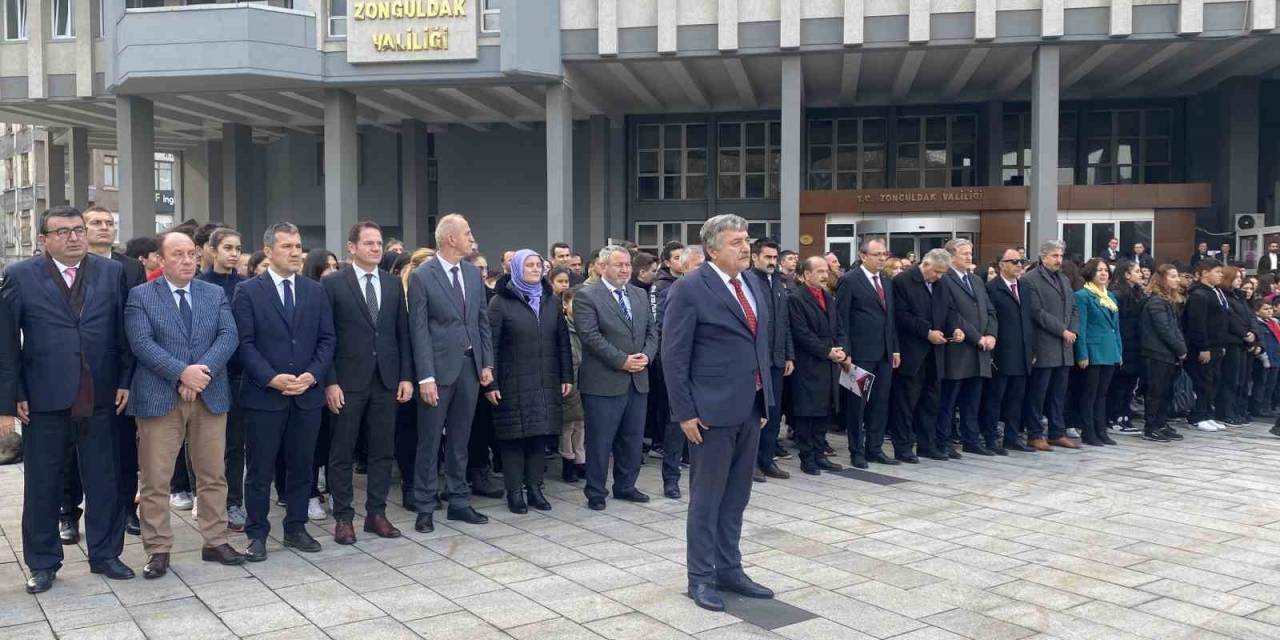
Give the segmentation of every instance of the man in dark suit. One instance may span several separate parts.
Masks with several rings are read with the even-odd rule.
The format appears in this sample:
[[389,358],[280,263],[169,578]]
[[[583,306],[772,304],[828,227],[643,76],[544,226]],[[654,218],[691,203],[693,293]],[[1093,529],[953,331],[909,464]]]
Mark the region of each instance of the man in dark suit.
[[707,220],[700,231],[709,262],[672,285],[667,304],[681,312],[669,314],[664,321],[662,354],[673,421],[678,422],[691,445],[690,498],[687,521],[687,563],[689,595],[699,607],[717,612],[725,608],[717,587],[749,597],[772,598],[774,592],[752,581],[741,568],[740,540],[743,512],[749,500],[760,432],[772,407],[771,356],[766,332],[769,310],[764,289],[741,274],[749,267],[750,251],[746,220],[734,215],[719,215]]
[[117,477],[119,441],[114,431],[114,420],[126,407],[134,362],[123,327],[123,309],[127,294],[123,270],[118,262],[87,254],[86,227],[80,211],[64,205],[43,212],[38,228],[47,253],[9,266],[1,291],[15,329],[22,332],[22,342],[16,361],[16,414],[27,425],[24,434],[25,479],[22,525],[23,557],[31,573],[26,585],[30,594],[49,590],[64,559],[56,528],[64,476],[64,461],[71,446],[77,451],[86,497],[86,525],[90,571],[115,579],[131,579],[135,573],[118,559],[122,544],[124,511],[119,509]]
[[771,240],[765,239],[754,243],[752,250],[752,268],[749,272],[759,280],[761,290],[768,292],[766,299],[769,309],[770,322],[766,330],[770,345],[772,386],[774,394],[773,405],[780,409],[772,413],[761,435],[754,481],[764,482],[766,477],[781,479],[790,478],[789,473],[781,469],[774,460],[780,431],[783,384],[784,378],[792,375],[795,358],[793,340],[789,325],[788,291],[778,270],[779,246]]
[[998,333],[998,322],[982,282],[969,272],[973,264],[973,244],[967,239],[953,239],[947,243],[946,250],[952,254],[952,267],[940,281],[949,291],[956,313],[957,323],[964,335],[961,341],[952,340],[946,345],[940,408],[935,434],[935,442],[944,443],[950,458],[961,457],[949,443],[953,418],[958,408],[963,451],[985,456],[996,455],[980,441],[978,416],[983,380],[991,376],[992,355]]
[[[1070,369],[1074,362],[1074,345],[1079,329],[1079,316],[1070,282],[1061,271],[1065,244],[1059,240],[1051,240],[1041,244],[1039,264],[1026,273],[1020,281],[1020,291],[1031,314],[1035,330],[1032,342],[1035,359],[1027,385],[1026,400],[1024,404],[1024,420],[1029,445],[1039,451],[1051,450],[1050,445],[1079,449],[1079,444],[1066,436],[1065,404]],[[1047,420],[1048,437],[1041,422],[1042,417]]]
[[1210,257],[1208,250],[1208,243],[1202,241],[1197,244],[1196,250],[1191,257],[1189,261],[1189,266],[1193,269],[1197,266],[1199,262]]
[[1137,263],[1140,268],[1154,270],[1155,266],[1154,259],[1148,251],[1146,245],[1141,242],[1134,242],[1132,249],[1132,258],[1133,262]]
[[334,361],[326,379],[327,408],[334,414],[330,421],[331,441],[326,471],[333,507],[335,543],[346,545],[354,544],[352,466],[357,439],[364,428],[368,457],[364,531],[387,539],[401,536],[385,515],[386,498],[390,487],[393,456],[396,404],[410,401],[413,395],[413,378],[407,310],[401,282],[378,268],[384,245],[380,226],[367,221],[354,224],[348,234],[347,250],[353,263],[322,280],[331,304],[336,338]]
[[850,268],[841,278],[836,294],[838,316],[844,325],[845,342],[844,349],[854,365],[872,373],[875,377],[868,402],[845,389],[843,399],[848,405],[845,418],[853,466],[866,469],[868,461],[897,466],[897,461],[885,456],[882,449],[892,388],[892,373],[900,364],[899,342],[894,319],[895,305],[891,283],[881,277],[881,270],[888,254],[884,240],[868,238],[860,247],[861,264]]
[[949,288],[940,285],[939,281],[950,268],[951,256],[945,249],[935,249],[926,253],[919,264],[893,278],[895,301],[895,318],[902,352],[901,365],[895,372],[891,395],[892,417],[890,435],[897,460],[909,463],[918,463],[917,453],[912,451],[914,445],[918,450],[918,455],[941,461],[949,460],[946,442],[935,442],[934,426],[937,419],[944,360],[944,345],[951,341],[962,341],[965,334],[958,328]]
[[650,498],[635,487],[640,468],[649,384],[648,367],[657,355],[659,338],[656,321],[649,311],[649,298],[643,290],[629,283],[632,269],[630,252],[623,247],[611,244],[599,253],[603,268],[600,280],[587,285],[575,296],[573,306],[574,326],[582,347],[579,380],[585,418],[585,445],[587,464],[585,495],[592,510],[602,510],[606,507],[608,464],[612,453],[615,498],[633,502],[648,502]]
[[1118,238],[1113,237],[1108,240],[1108,244],[1100,257],[1108,263],[1113,263],[1119,260],[1121,256],[1120,255],[1119,242]]
[[[1028,452],[1036,450],[1026,445],[1025,436],[1027,431],[1022,410],[1028,376],[1032,369],[1034,328],[1030,311],[1018,286],[1027,261],[1021,258],[1015,248],[1005,249],[998,262],[1000,275],[986,284],[988,297],[996,313],[1000,334],[994,353],[994,370],[992,379],[985,385],[980,421],[980,425],[986,446],[999,453],[1001,449]],[[998,438],[997,424],[1000,420],[1004,422],[1003,438]]]
[[1260,276],[1264,274],[1275,272],[1280,269],[1280,242],[1273,241],[1268,243],[1267,248],[1267,252],[1260,257],[1257,266],[1256,273]]
[[492,384],[493,355],[486,301],[486,291],[480,271],[464,258],[471,254],[474,239],[468,222],[459,214],[441,216],[435,231],[438,254],[414,271],[409,281],[408,308],[412,348],[421,402],[418,406],[418,443],[415,466],[414,495],[417,511],[415,530],[421,533],[434,531],[433,513],[436,505],[441,443],[446,431],[444,462],[445,492],[448,519],[475,524],[487,523],[488,518],[471,508],[466,473],[470,433],[480,387]]
[[297,276],[302,266],[302,244],[298,229],[288,222],[272,224],[263,236],[263,246],[271,265],[266,273],[239,284],[232,306],[241,342],[236,355],[244,370],[241,397],[246,423],[247,478],[245,484],[247,559],[256,563],[267,558],[266,539],[271,527],[268,518],[270,486],[278,453],[284,450],[286,515],[283,522],[283,545],[307,552],[318,552],[322,546],[306,530],[308,504],[313,476],[313,461],[325,397],[318,383],[326,378],[333,360],[335,341],[331,307],[322,284]]
[[842,347],[845,342],[836,312],[834,299],[827,290],[829,267],[822,257],[812,256],[800,262],[796,274],[796,284],[788,299],[789,323],[796,351],[795,372],[789,379],[791,384],[789,419],[794,429],[794,439],[798,446],[802,472],[811,475],[820,475],[822,470],[841,471],[843,467],[827,459],[822,438],[839,404],[839,383],[840,367],[849,360]]

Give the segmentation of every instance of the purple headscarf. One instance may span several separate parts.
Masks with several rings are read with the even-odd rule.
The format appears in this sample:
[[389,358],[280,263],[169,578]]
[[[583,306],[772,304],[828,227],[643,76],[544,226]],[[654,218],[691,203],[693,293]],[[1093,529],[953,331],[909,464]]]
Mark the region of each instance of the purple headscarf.
[[528,258],[533,257],[542,258],[537,252],[529,249],[521,249],[514,254],[508,266],[511,276],[511,281],[516,289],[524,296],[537,318],[540,313],[540,303],[543,292],[543,284],[541,278],[535,283],[527,283],[524,279],[524,265]]

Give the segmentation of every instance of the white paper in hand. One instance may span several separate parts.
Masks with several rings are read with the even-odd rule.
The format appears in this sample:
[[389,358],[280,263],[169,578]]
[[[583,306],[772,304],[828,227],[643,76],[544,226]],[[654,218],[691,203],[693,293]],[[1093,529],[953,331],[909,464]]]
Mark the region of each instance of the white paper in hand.
[[865,401],[869,401],[871,391],[876,375],[855,365],[846,371],[842,369],[839,380],[839,384],[861,398]]

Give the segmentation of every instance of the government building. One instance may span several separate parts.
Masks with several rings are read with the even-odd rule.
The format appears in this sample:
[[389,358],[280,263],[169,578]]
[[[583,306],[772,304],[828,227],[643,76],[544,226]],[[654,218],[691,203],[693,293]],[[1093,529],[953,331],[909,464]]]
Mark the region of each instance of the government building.
[[114,149],[122,239],[155,232],[158,211],[156,153],[172,154],[171,190],[181,218],[221,221],[239,228],[253,247],[268,223],[286,219],[301,226],[307,246],[340,250],[349,224],[371,218],[411,245],[427,244],[438,212],[467,214],[490,264],[508,247],[541,248],[563,238],[581,250],[626,237],[653,251],[669,240],[695,241],[700,222],[717,213],[734,212],[752,220],[754,236],[771,236],[806,255],[834,251],[847,261],[862,236],[886,236],[893,254],[921,253],[954,237],[973,239],[984,261],[1002,247],[1065,238],[1071,256],[1089,259],[1116,236],[1125,248],[1144,241],[1159,259],[1186,261],[1196,240],[1235,242],[1237,225],[1280,225],[1280,43],[1276,0],[310,0],[235,3],[158,0],[4,0],[0,46],[0,121],[47,127],[47,202],[89,203],[93,154]]

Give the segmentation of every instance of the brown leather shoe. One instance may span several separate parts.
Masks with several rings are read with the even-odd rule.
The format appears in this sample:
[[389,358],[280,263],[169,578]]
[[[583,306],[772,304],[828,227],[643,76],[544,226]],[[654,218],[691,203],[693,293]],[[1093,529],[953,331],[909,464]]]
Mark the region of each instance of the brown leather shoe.
[[371,514],[366,517],[364,525],[364,531],[368,533],[373,533],[383,538],[397,538],[401,536],[401,532],[391,524],[384,514]]
[[143,575],[145,579],[155,579],[165,576],[168,570],[169,566],[170,553],[162,552],[150,556],[143,570]]
[[201,551],[201,557],[203,561],[210,562],[216,562],[224,565],[233,566],[243,564],[246,560],[245,555],[237,551],[228,544],[224,543],[215,547],[203,547]]
[[334,542],[340,545],[353,545],[356,541],[356,537],[352,522],[348,521],[339,521],[335,523],[334,534]]
[[1044,438],[1035,438],[1027,441],[1027,445],[1037,451],[1052,451],[1052,448]]
[[1049,441],[1049,444],[1060,447],[1074,449],[1080,449],[1081,445],[1073,439],[1063,436]]

